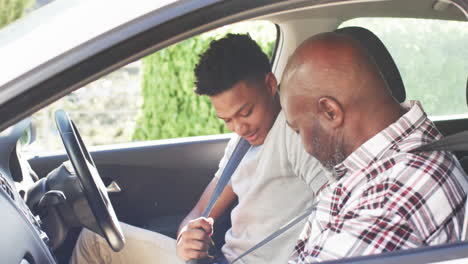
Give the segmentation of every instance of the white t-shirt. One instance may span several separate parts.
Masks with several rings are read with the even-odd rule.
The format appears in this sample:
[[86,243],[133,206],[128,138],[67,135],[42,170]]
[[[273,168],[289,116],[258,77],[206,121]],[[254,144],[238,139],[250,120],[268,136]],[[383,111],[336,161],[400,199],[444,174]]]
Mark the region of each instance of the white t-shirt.
[[[250,148],[232,176],[231,185],[238,198],[238,204],[231,213],[232,228],[226,234],[225,239],[226,243],[222,249],[223,253],[230,262],[238,256],[262,240],[308,208],[314,200],[316,191],[327,182],[327,175],[317,160],[304,151],[300,137],[287,125],[283,112],[281,111],[266,138],[263,145]],[[303,221],[269,243],[246,256],[237,262],[250,264],[265,263],[287,263],[288,258],[291,253],[305,222]],[[228,144],[215,177],[220,177],[240,137],[235,135]]]

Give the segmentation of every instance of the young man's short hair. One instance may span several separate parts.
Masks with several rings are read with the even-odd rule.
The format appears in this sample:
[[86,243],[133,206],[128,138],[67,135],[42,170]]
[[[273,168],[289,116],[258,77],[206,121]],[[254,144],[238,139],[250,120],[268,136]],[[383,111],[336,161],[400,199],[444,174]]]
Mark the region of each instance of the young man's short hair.
[[195,92],[200,95],[206,95],[210,96],[217,95],[227,90],[240,81],[262,81],[267,73],[271,72],[271,66],[268,58],[258,45],[249,35],[237,34],[229,34],[223,38],[212,42],[210,46],[201,56],[198,64],[195,69],[196,83],[195,81],[196,88]]

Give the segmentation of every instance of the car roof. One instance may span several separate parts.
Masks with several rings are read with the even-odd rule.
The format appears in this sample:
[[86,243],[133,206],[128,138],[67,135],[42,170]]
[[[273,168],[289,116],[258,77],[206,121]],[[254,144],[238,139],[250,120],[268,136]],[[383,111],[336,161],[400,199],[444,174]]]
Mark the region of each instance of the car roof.
[[0,86],[20,75],[75,47],[112,29],[146,14],[153,10],[157,10],[177,0],[150,1],[152,0],[115,1],[103,0],[99,1],[87,0],[70,0],[68,1],[56,1],[42,7],[16,22],[0,30],[0,57],[8,63],[8,67],[4,67],[0,76]]

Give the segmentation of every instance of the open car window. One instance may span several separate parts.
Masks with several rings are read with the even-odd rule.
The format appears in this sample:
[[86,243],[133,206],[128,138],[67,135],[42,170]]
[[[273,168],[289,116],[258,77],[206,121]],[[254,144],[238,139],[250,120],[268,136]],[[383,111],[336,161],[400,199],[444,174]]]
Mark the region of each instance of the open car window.
[[89,146],[94,146],[150,140],[221,134],[229,132],[223,122],[216,117],[208,97],[204,96],[197,96],[194,92],[194,67],[198,61],[198,57],[208,46],[213,39],[217,39],[228,33],[248,33],[260,46],[267,55],[272,59],[277,37],[277,28],[273,23],[266,21],[249,21],[223,27],[185,40],[168,47],[133,63],[127,65],[81,88],[34,114],[33,120],[37,133],[37,140],[29,148],[28,152],[39,153],[60,150],[62,147],[58,136],[49,136],[57,133],[52,118],[55,111],[59,109],[65,109],[77,124],[84,139]]

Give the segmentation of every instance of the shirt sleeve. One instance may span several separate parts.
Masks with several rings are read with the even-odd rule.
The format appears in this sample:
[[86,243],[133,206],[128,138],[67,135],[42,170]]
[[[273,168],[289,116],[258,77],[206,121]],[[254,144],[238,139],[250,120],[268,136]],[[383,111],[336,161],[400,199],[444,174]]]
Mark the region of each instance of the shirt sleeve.
[[233,152],[240,138],[241,137],[236,134],[233,134],[227,145],[225,149],[224,154],[221,160],[220,161],[218,169],[215,174],[214,177],[215,177],[219,178],[222,174],[223,171]]
[[278,118],[282,119],[280,121],[284,123],[285,128],[284,129],[286,149],[289,162],[295,175],[299,176],[315,193],[331,178],[331,174],[326,171],[321,165],[318,160],[306,152],[302,143],[301,137],[286,124],[286,120],[283,112],[281,111]]

